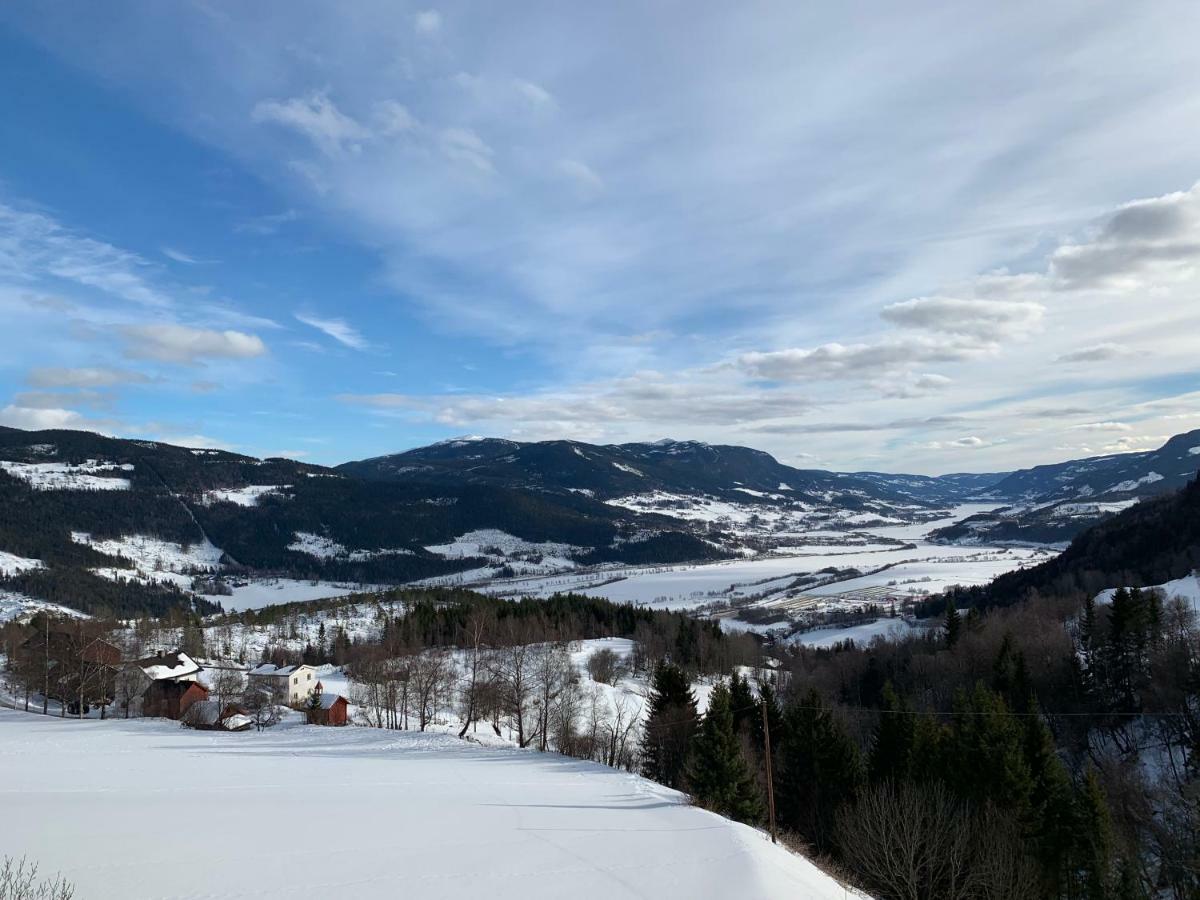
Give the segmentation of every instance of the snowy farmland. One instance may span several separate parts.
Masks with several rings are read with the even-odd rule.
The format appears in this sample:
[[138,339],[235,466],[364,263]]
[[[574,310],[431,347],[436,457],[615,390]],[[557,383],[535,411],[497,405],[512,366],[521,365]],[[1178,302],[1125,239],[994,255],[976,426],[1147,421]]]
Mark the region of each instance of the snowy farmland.
[[[860,896],[752,829],[687,805],[681,795],[633,775],[556,755],[471,744],[444,734],[308,727],[290,722],[265,733],[200,733],[156,720],[61,720],[0,709],[0,756],[9,775],[0,789],[0,844],[7,853],[39,860],[45,873],[59,871],[76,885],[78,896],[96,900],[138,897],[187,898],[463,897],[522,898],[728,897],[839,900]],[[209,853],[221,864],[204,863]]]
[[22,479],[38,490],[129,490],[130,479],[110,474],[116,472],[133,472],[133,464],[120,464],[89,459],[85,463],[75,464],[52,462],[31,463],[10,461],[0,461],[0,467],[10,475]]

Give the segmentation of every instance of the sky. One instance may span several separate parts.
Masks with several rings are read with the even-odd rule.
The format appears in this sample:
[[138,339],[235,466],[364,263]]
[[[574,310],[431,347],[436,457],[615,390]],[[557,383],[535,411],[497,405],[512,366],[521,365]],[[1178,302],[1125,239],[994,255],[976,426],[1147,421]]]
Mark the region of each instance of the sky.
[[997,471],[1089,455],[1147,449],[1200,424],[1200,74],[1193,55],[1200,4],[1171,2],[734,4],[712,2],[510,3],[112,2],[101,4],[3,4],[0,14],[0,425],[72,428],[328,464],[392,452],[463,434],[605,443],[670,438],[750,445],[800,467],[919,472]]

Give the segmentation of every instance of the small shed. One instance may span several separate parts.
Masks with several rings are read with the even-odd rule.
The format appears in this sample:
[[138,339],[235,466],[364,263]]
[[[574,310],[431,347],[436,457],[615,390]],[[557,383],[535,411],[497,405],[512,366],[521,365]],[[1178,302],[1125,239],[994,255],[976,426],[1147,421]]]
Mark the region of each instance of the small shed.
[[307,720],[309,724],[325,726],[343,726],[348,724],[348,701],[341,695],[323,692],[315,695],[318,701],[306,709]]

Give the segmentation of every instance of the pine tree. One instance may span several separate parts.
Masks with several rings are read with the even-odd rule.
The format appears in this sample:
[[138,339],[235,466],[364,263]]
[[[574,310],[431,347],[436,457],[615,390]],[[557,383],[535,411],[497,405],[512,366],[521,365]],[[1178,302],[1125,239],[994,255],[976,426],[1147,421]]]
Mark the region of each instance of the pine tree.
[[990,803],[1021,818],[1029,813],[1033,782],[1025,754],[1025,737],[1020,720],[1012,716],[1003,699],[980,683],[971,694],[959,696],[956,702],[950,743],[946,756],[953,761],[950,786],[956,793],[981,805]]
[[863,780],[863,768],[858,748],[816,692],[812,690],[787,707],[784,714],[783,738],[778,751],[779,767],[777,798],[777,817],[780,823],[797,831],[821,852],[829,850],[833,842],[833,823],[838,810],[856,798]]
[[731,703],[731,691],[723,684],[718,684],[711,693],[708,709],[692,743],[688,772],[688,782],[698,804],[739,821],[754,822],[762,818],[762,800],[740,748],[734,725]]
[[981,633],[984,627],[984,616],[978,607],[972,606],[968,608],[966,619],[966,627],[968,632],[973,633]]
[[883,704],[881,708],[880,720],[872,740],[868,765],[869,776],[873,784],[886,781],[899,782],[909,778],[916,722],[906,702],[897,696],[890,682],[883,687]]
[[961,618],[956,607],[954,598],[948,596],[946,600],[945,620],[944,627],[947,647],[952,648],[956,645],[961,635]]
[[685,786],[686,766],[691,740],[697,724],[697,706],[686,675],[679,667],[666,662],[660,662],[654,673],[648,715],[642,738],[642,775],[669,787],[681,789]]
[[1079,821],[1079,833],[1076,866],[1081,894],[1091,900],[1106,900],[1110,897],[1113,845],[1112,823],[1107,802],[1097,774],[1093,769],[1088,769],[1080,789],[1077,802]]
[[729,690],[730,706],[733,718],[734,731],[738,734],[748,734],[752,730],[754,722],[761,718],[761,713],[758,707],[758,703],[747,680],[739,674],[735,673],[730,680]]
[[1045,873],[1047,882],[1057,894],[1067,882],[1072,849],[1078,839],[1080,824],[1074,790],[1066,768],[1057,754],[1052,734],[1041,716],[1031,715],[1024,719],[1026,761],[1031,774],[1033,787],[1030,814],[1024,825],[1029,841]]
[[762,705],[766,706],[766,717],[771,736],[773,756],[777,755],[779,743],[782,739],[784,731],[784,721],[783,714],[779,706],[775,690],[770,683],[764,681],[759,686],[759,709],[750,724],[754,743],[760,752],[764,752],[765,744],[763,725],[763,714]]

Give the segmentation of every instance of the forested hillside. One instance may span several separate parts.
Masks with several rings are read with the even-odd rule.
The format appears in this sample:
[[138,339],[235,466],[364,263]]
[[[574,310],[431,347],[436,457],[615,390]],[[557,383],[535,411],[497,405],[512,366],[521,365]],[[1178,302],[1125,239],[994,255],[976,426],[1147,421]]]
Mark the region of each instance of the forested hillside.
[[1175,493],[1141,502],[1092,527],[1075,538],[1062,554],[1039,566],[1002,575],[988,585],[965,592],[961,602],[981,606],[1010,604],[1032,594],[1079,598],[1093,595],[1106,588],[1120,586],[1136,587],[1159,584],[1182,577],[1200,567],[1200,478]]

